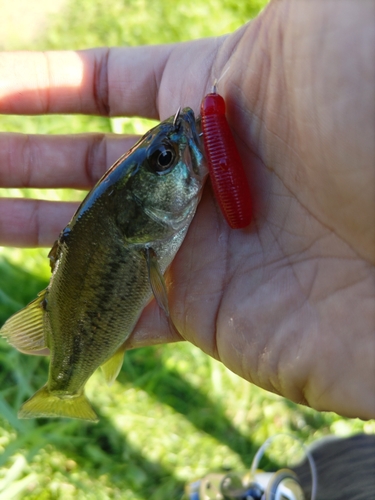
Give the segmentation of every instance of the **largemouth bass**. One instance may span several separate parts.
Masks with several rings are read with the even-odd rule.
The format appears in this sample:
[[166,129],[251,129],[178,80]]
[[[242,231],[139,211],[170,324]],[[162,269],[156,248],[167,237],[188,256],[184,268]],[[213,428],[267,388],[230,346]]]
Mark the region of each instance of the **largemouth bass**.
[[101,365],[108,382],[112,382],[117,376],[122,365],[125,348],[124,343],[131,333],[143,309],[153,296],[168,316],[168,302],[163,275],[180,247],[198,205],[206,171],[192,109],[187,108],[166,120],[151,130],[127,153],[118,160],[89,193],[55,243],[49,254],[52,271],[50,283],[33,302],[11,317],[4,325],[0,332],[14,347],[27,354],[51,354],[48,382],[21,406],[19,418],[49,417],[62,416],[96,421],[97,416],[84,394],[84,386],[95,370]]

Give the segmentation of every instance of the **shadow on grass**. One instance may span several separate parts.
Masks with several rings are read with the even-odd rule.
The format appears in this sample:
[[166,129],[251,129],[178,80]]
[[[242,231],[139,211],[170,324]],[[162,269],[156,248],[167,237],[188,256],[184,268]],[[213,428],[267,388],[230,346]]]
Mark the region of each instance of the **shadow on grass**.
[[240,456],[245,467],[249,467],[257,447],[250,439],[239,432],[225,415],[225,409],[218,403],[211,401],[208,395],[193,386],[182,377],[177,371],[167,369],[154,348],[142,348],[142,350],[129,351],[125,357],[124,367],[118,378],[120,383],[133,385],[141,389],[160,402],[171,407],[175,411],[181,414],[199,430],[210,435],[218,441],[224,444]]
[[[63,452],[77,463],[79,467],[95,479],[101,476],[107,476],[111,488],[118,494],[126,496],[126,490],[133,491],[146,500],[150,499],[157,500],[167,498],[179,498],[183,490],[183,484],[174,477],[173,471],[144,457],[141,452],[128,443],[126,438],[113,427],[112,423],[98,412],[101,420],[97,425],[87,424],[80,422],[69,422],[65,424],[69,433],[69,439],[66,439],[67,433],[54,434],[51,423],[44,424],[51,429],[49,433],[44,435],[45,443],[52,443],[55,447]],[[74,484],[74,478],[68,476],[68,481]],[[80,485],[78,480],[76,485],[78,490]],[[62,420],[58,420],[54,424],[58,424]]]
[[[43,419],[22,423],[18,437],[5,449],[0,459],[0,467],[4,466],[13,455],[22,453],[28,464],[32,464],[34,459],[40,452],[51,453],[52,459],[51,469],[59,474],[61,479],[87,495],[91,493],[87,481],[82,480],[81,473],[91,478],[94,487],[96,481],[101,478],[105,478],[103,486],[111,489],[111,495],[107,498],[126,498],[126,492],[136,492],[138,498],[146,500],[162,500],[166,498],[180,498],[184,487],[183,483],[174,477],[173,471],[159,464],[146,459],[139,450],[134,449],[127,441],[126,437],[119,433],[105,417],[100,416],[100,422],[96,425],[81,422],[56,419],[46,421]],[[55,453],[60,452],[69,459],[56,460]],[[51,470],[46,470],[46,484]],[[48,485],[43,485],[43,479],[40,485],[42,489]]]

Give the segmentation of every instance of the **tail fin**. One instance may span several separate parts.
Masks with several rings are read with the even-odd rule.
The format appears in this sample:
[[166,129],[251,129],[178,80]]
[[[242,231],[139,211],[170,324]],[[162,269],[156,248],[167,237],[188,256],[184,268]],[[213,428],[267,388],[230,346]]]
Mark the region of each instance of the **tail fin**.
[[42,418],[61,417],[66,417],[93,421],[97,422],[99,420],[83,392],[79,395],[67,397],[60,397],[48,391],[47,384],[40,389],[29,399],[23,404],[18,413],[18,417],[22,419],[44,417]]

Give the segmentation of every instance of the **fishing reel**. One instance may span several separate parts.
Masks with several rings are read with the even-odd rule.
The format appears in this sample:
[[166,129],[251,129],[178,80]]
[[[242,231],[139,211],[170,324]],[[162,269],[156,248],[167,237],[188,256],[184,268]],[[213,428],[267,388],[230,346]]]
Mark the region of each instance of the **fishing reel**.
[[250,470],[242,476],[232,472],[226,474],[210,473],[203,478],[187,485],[182,500],[307,500],[297,476],[291,469],[285,468],[281,469],[274,473],[270,473],[259,470],[258,466],[265,451],[274,440],[282,436],[291,438],[300,445],[303,450],[309,464],[311,475],[311,493],[310,500],[316,500],[317,484],[317,473],[315,463],[312,454],[298,438],[291,436],[278,434],[266,440],[258,450],[254,457]]
[[234,473],[223,474],[211,473],[207,475],[202,479],[187,485],[182,500],[306,500],[302,489],[295,473],[288,469],[282,469],[274,473],[270,473],[258,471],[253,476],[250,472],[242,477]]

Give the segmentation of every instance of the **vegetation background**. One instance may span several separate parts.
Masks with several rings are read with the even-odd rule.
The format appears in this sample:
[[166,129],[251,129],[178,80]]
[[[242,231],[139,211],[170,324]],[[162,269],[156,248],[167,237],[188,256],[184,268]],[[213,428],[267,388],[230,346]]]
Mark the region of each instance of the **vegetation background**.
[[[341,418],[333,413],[319,413],[264,391],[242,380],[193,346],[184,344],[146,348],[127,353],[123,368],[116,383],[108,389],[99,372],[94,375],[87,386],[87,393],[101,419],[98,425],[60,419],[17,420],[17,411],[21,403],[46,382],[48,359],[22,355],[0,340],[0,500],[19,499],[93,499],[160,500],[180,498],[184,484],[215,470],[227,469],[244,470],[248,468],[256,451],[266,438],[280,432],[286,432],[300,438],[307,444],[329,434],[344,436],[359,432],[375,433],[375,423]],[[207,0],[203,3],[190,0],[65,0],[31,2],[23,0],[0,0],[0,48],[7,50],[20,49],[78,49],[107,45],[131,45],[167,43],[223,34],[233,31],[256,15],[268,0]],[[33,299],[49,281],[48,249],[12,249],[0,247],[0,326],[13,313]],[[0,116],[0,130],[29,133],[142,132],[150,123],[137,119],[55,115],[35,117]],[[261,465],[266,468],[290,465],[301,459],[301,454],[294,442],[279,440],[271,447]],[[76,200],[82,199],[84,193],[71,190],[0,189],[0,196],[29,196],[34,198]]]

